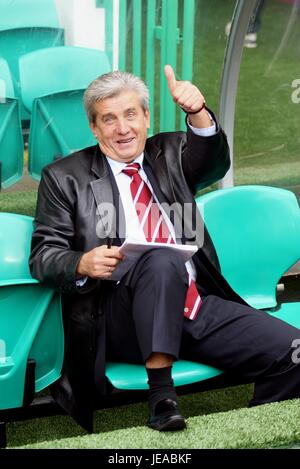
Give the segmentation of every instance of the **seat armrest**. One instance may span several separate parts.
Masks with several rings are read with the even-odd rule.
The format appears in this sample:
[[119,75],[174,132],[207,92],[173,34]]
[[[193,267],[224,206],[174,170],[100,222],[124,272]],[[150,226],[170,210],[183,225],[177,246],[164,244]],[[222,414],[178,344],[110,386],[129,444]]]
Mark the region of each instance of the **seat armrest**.
[[40,283],[37,279],[29,278],[23,278],[25,279],[19,278],[21,279],[14,279],[0,280],[0,287],[3,286],[9,286],[27,284],[36,284]]

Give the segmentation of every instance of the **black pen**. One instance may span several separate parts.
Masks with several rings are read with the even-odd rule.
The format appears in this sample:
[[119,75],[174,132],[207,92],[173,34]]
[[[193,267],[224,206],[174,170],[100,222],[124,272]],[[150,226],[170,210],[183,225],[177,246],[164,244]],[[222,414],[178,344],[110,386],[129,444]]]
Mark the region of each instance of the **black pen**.
[[109,236],[107,239],[107,248],[110,249],[112,245],[112,240]]

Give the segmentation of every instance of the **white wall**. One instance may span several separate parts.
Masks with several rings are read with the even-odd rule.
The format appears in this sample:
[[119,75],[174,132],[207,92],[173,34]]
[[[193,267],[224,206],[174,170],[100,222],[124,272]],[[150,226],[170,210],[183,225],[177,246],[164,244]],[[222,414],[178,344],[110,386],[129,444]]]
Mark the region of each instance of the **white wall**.
[[55,0],[61,27],[65,29],[65,44],[68,45],[92,48],[103,50],[105,49],[105,18],[104,9],[95,7],[95,0]]

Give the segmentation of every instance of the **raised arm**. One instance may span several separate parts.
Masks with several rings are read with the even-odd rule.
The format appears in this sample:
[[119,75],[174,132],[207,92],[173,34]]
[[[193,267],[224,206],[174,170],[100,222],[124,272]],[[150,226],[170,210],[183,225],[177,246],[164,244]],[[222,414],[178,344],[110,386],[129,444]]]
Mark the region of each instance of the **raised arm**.
[[[176,80],[174,72],[170,65],[165,65],[165,73],[168,84],[169,92],[173,99],[187,115],[187,145],[182,156],[182,164],[185,176],[189,184],[193,190],[205,187],[222,178],[226,173],[230,166],[229,148],[226,136],[223,130],[220,126],[212,111],[207,110],[204,97],[201,92],[195,85],[188,81],[180,81]],[[212,118],[215,125],[215,132],[209,136],[200,135],[194,132],[198,129],[202,130],[211,128],[212,124]],[[193,127],[195,131],[190,128]]]

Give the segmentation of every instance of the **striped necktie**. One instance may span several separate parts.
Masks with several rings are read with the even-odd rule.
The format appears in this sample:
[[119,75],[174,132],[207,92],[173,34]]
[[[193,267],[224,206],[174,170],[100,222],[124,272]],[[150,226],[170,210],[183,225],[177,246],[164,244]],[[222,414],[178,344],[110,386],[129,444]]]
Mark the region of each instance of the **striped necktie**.
[[[140,165],[137,163],[132,163],[127,165],[122,171],[128,176],[131,177],[131,182],[130,187],[133,201],[138,217],[140,224],[143,229],[147,242],[157,242],[171,244],[175,244],[174,240],[159,208],[153,197],[151,190],[139,174]],[[192,320],[195,319],[199,311],[202,301],[195,284],[190,275],[189,276],[189,285],[186,296],[184,311],[184,316]]]

